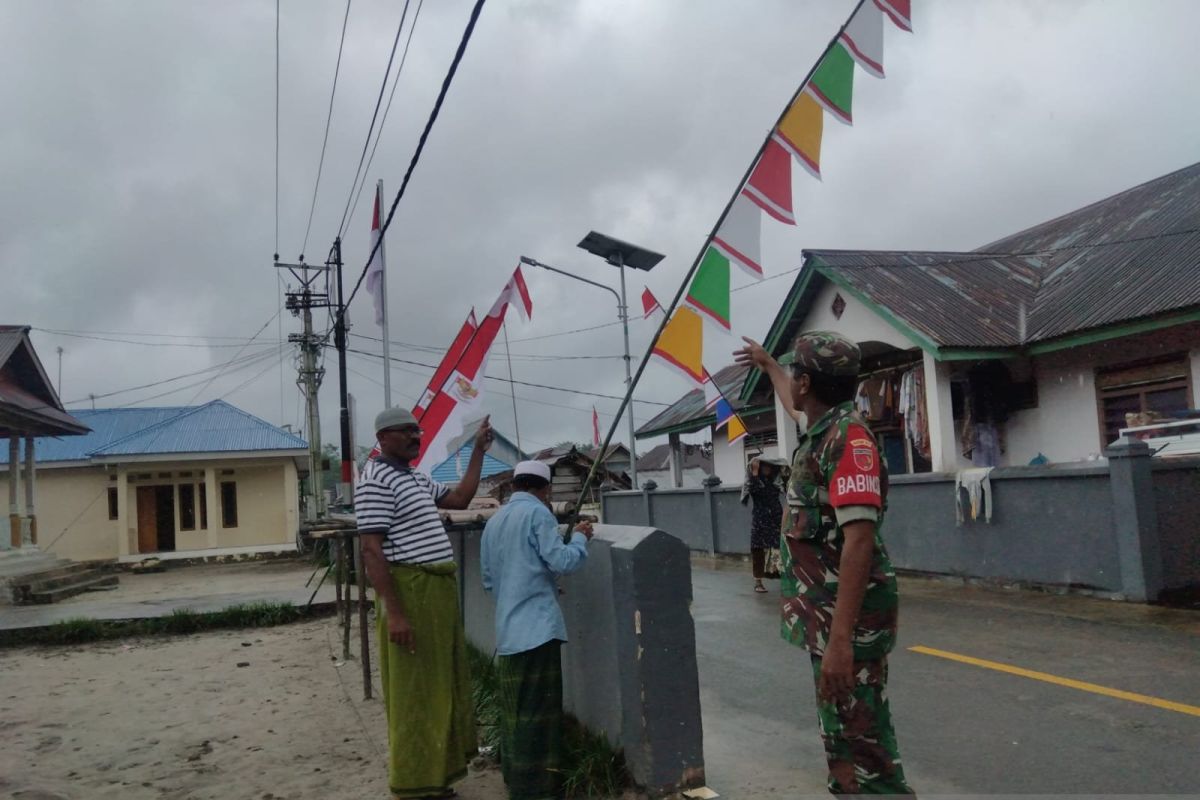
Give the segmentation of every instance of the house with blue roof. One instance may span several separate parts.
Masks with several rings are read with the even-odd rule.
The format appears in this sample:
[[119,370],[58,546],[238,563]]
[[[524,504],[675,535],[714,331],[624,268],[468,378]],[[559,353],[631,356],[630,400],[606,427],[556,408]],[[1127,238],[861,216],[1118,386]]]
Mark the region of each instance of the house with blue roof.
[[[480,420],[476,420],[465,425],[462,434],[450,441],[448,448],[449,456],[430,472],[434,480],[452,486],[457,484],[464,474],[474,450],[473,441],[479,426]],[[483,480],[501,473],[510,472],[516,464],[528,457],[509,439],[493,427],[493,443],[485,454],[481,475]]]
[[[86,434],[67,437],[37,437],[39,545],[43,551],[74,560],[134,561],[153,555],[162,558],[278,552],[295,549],[300,519],[299,478],[308,468],[308,450],[305,440],[219,399],[199,406],[71,410],[71,414],[91,430]],[[8,453],[0,453],[0,471],[8,471]]]

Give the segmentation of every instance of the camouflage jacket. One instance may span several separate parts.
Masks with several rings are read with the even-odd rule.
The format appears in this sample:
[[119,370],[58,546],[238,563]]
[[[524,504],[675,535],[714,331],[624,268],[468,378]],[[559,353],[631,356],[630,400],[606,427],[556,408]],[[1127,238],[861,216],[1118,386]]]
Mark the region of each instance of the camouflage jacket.
[[880,659],[892,650],[896,636],[898,601],[895,573],[880,534],[886,502],[887,476],[877,444],[865,421],[848,402],[835,407],[809,427],[793,455],[781,540],[782,638],[810,650],[815,656],[823,655],[829,637],[836,600],[844,534],[836,520],[835,507],[870,507],[877,510],[874,550],[867,588],[854,630],[852,641],[855,661]]

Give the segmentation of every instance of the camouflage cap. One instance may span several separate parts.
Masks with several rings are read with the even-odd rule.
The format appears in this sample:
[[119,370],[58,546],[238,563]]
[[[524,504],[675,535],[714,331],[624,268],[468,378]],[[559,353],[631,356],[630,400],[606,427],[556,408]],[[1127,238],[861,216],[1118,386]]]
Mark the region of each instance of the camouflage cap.
[[857,344],[836,333],[825,331],[799,333],[794,342],[792,351],[779,358],[777,362],[783,365],[793,365],[802,369],[836,377],[843,376],[857,376],[860,370],[861,354]]

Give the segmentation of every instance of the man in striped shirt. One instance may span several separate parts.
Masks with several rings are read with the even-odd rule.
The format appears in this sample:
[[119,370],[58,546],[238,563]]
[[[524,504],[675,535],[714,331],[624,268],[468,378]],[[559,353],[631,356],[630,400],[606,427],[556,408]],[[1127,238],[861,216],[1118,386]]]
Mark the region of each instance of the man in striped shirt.
[[389,735],[389,785],[394,798],[452,797],[452,784],[466,775],[468,759],[477,751],[473,704],[465,654],[465,640],[459,611],[456,572],[452,549],[437,509],[465,509],[473,498],[479,483],[484,453],[492,443],[492,430],[487,417],[480,422],[466,474],[453,490],[412,469],[411,462],[419,456],[422,432],[414,416],[403,408],[390,408],[377,415],[375,427],[381,455],[369,464],[355,491],[355,508],[365,570],[375,590],[381,676]]

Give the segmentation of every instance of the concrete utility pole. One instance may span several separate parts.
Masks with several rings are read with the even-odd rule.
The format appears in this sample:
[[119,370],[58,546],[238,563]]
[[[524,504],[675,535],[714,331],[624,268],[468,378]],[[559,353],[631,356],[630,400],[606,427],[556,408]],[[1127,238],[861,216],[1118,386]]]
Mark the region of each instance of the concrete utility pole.
[[322,478],[323,474],[319,406],[319,391],[325,372],[320,359],[323,337],[314,332],[312,314],[313,308],[325,308],[330,306],[328,293],[313,291],[313,284],[329,267],[304,264],[284,264],[276,262],[275,267],[287,269],[300,283],[300,290],[285,292],[287,310],[302,320],[303,332],[298,334],[289,334],[288,341],[299,346],[301,356],[297,382],[306,400],[307,438],[309,449],[309,500],[306,517],[310,522],[327,515]]

